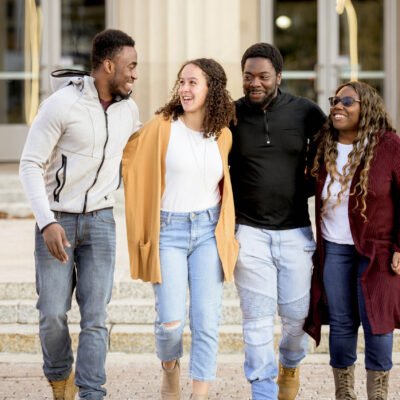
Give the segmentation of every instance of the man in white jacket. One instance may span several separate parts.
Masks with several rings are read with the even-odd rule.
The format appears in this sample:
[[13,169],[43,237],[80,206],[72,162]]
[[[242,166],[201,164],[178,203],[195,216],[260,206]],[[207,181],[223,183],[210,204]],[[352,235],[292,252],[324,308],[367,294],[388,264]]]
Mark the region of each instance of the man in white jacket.
[[[119,30],[108,29],[94,36],[91,56],[92,66],[91,73],[63,70],[52,74],[53,88],[57,89],[42,105],[30,129],[20,162],[20,177],[36,219],[35,258],[38,300],[37,307],[40,313],[39,329],[44,361],[43,370],[53,390],[54,399],[73,400],[79,387],[80,399],[100,400],[104,398],[106,391],[103,387],[106,379],[104,367],[107,347],[106,308],[111,296],[115,258],[115,225],[112,208],[113,204],[112,192],[120,186],[122,151],[128,140],[141,126],[137,104],[129,97],[136,77],[137,56],[134,39]],[[77,354],[75,384],[73,369],[73,355],[66,314],[71,306],[71,300],[74,288],[81,313],[81,329]]]

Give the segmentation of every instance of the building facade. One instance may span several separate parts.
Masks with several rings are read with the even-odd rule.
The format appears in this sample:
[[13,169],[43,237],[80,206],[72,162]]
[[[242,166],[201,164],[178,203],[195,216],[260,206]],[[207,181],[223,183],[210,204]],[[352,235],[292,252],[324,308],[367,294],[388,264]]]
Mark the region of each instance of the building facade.
[[103,29],[111,27],[124,30],[136,40],[139,65],[134,97],[140,108],[143,122],[151,117],[156,109],[165,103],[174,84],[179,67],[186,60],[199,57],[213,57],[224,66],[228,76],[228,86],[233,98],[242,96],[240,62],[243,51],[258,40],[273,43],[280,48],[284,57],[283,89],[310,98],[319,103],[324,110],[328,112],[328,98],[338,84],[355,76],[375,86],[383,97],[396,127],[400,124],[400,55],[400,3],[396,0],[310,0],[306,1],[268,0],[0,0],[0,91],[3,100],[0,104],[0,162],[13,162],[18,160],[31,122],[41,101],[51,93],[49,75],[52,70],[63,68],[90,69],[89,56],[92,35]]

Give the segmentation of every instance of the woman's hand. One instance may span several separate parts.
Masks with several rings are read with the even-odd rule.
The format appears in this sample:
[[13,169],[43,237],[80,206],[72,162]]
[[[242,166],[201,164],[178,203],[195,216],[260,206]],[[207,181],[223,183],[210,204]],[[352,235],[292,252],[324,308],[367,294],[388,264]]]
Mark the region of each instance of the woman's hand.
[[394,252],[393,256],[392,261],[391,267],[394,272],[398,275],[400,275],[400,253],[398,252]]

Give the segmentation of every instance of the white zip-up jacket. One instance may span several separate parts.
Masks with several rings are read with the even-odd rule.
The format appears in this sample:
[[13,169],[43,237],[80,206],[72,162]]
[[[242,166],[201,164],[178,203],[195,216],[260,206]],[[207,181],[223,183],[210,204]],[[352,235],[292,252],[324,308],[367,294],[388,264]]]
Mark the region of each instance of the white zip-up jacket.
[[133,99],[122,99],[113,103],[104,112],[93,79],[85,73],[75,76],[52,77],[52,86],[58,90],[42,103],[38,113],[29,131],[20,162],[20,178],[40,230],[56,221],[53,211],[59,211],[73,213],[85,213],[113,206],[114,202],[112,194],[120,185],[122,152],[130,136],[138,131],[141,126],[138,108]]

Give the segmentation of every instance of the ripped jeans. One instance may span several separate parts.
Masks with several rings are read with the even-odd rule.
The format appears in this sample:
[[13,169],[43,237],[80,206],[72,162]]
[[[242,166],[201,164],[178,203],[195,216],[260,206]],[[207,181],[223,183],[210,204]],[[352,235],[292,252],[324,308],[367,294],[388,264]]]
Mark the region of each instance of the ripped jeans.
[[252,385],[252,400],[266,399],[277,400],[278,388],[275,380],[278,371],[274,348],[274,320],[277,310],[281,318],[282,334],[279,346],[279,360],[284,367],[291,368],[297,367],[306,354],[308,343],[307,336],[303,329],[304,320],[308,313],[312,265],[311,257],[315,249],[315,244],[311,227],[305,227],[287,230],[269,230],[242,225],[238,225],[236,236],[240,244],[239,258],[235,270],[235,282],[239,294],[243,319],[243,331],[245,354],[244,370],[247,379]]
[[215,379],[216,373],[216,361],[218,349],[218,332],[221,309],[223,286],[223,272],[217,249],[215,235],[215,228],[218,221],[220,206],[206,210],[187,213],[178,213],[161,211],[160,256],[162,283],[153,285],[154,289],[156,305],[156,315],[155,328],[157,355],[161,361],[171,361],[182,357],[183,351],[183,333],[185,321],[187,289],[189,288],[190,299],[189,316],[192,341],[189,368],[189,372],[192,379],[200,381],[207,381]]

